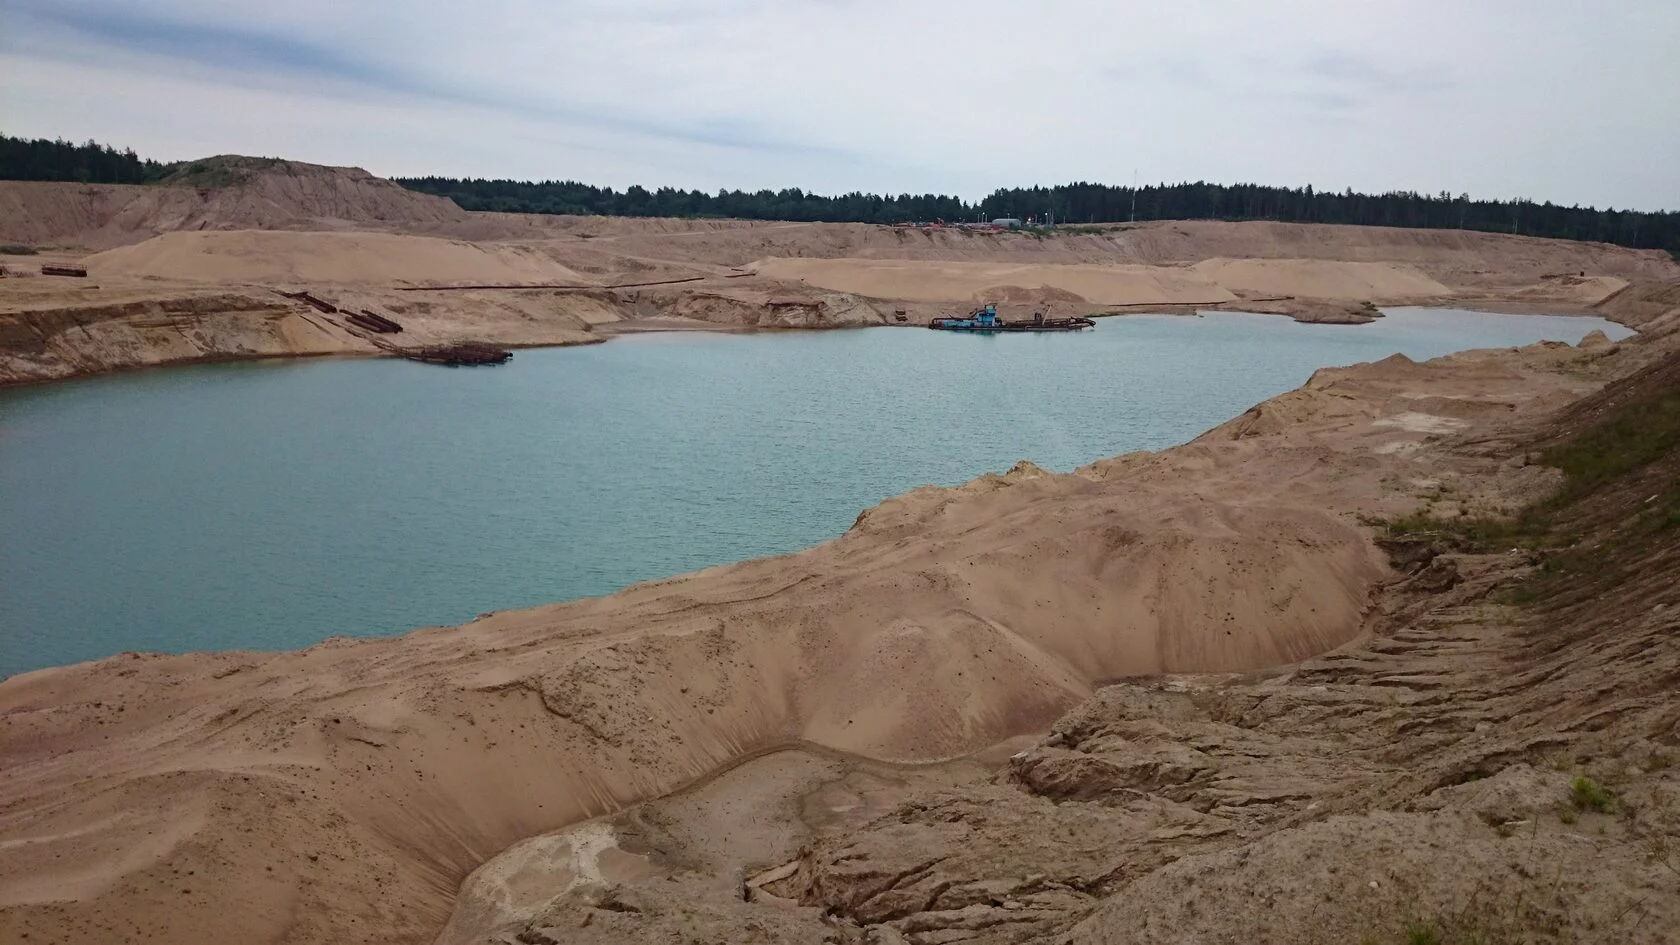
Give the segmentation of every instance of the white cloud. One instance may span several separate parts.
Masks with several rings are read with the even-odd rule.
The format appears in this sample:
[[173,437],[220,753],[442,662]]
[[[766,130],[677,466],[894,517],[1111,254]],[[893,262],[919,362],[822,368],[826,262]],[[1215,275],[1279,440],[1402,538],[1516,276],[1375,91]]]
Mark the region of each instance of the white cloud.
[[247,0],[0,0],[0,121],[10,133],[99,138],[170,159],[214,152],[255,152],[367,167],[379,173],[574,178],[602,184],[981,193],[996,187],[1061,182],[1198,179],[1453,192],[1680,210],[1680,65],[1669,49],[1680,34],[1680,7],[1664,2],[1450,2],[1134,3],[913,0],[567,0],[252,3]]

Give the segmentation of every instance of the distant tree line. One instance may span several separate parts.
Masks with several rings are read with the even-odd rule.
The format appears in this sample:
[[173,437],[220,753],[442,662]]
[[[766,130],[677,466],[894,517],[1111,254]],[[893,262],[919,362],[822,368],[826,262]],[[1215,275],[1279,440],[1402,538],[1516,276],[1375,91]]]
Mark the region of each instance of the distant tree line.
[[923,221],[976,219],[976,207],[954,197],[934,195],[875,195],[855,192],[833,197],[807,193],[800,189],[745,191],[721,190],[716,193],[663,187],[652,191],[633,185],[622,192],[572,181],[531,182],[427,177],[396,179],[398,183],[413,190],[448,197],[467,210],[625,216],[722,217],[819,222],[893,223]]
[[1654,248],[1680,252],[1680,213],[1603,210],[1520,199],[1505,201],[1471,199],[1468,194],[1423,194],[1401,191],[1373,195],[1353,192],[1316,191],[1312,186],[1290,188],[1248,184],[1224,185],[1199,182],[1129,188],[1086,183],[997,191],[982,202],[982,208],[1025,207],[1071,222],[1109,222],[1133,219],[1144,220],[1181,219],[1256,220],[1438,229],[1461,229],[1613,243],[1636,248]]
[[467,210],[626,216],[728,217],[818,222],[903,223],[943,219],[948,222],[1008,217],[1067,223],[1092,223],[1184,219],[1261,220],[1442,229],[1464,229],[1612,243],[1637,248],[1659,248],[1680,254],[1680,212],[1616,211],[1519,200],[1473,200],[1467,194],[1391,192],[1376,195],[1248,184],[1224,185],[1201,182],[1130,187],[1078,183],[1049,187],[1000,189],[976,203],[944,195],[875,195],[856,192],[826,197],[797,189],[705,192],[664,187],[652,192],[637,185],[621,191],[569,181],[532,182],[424,177],[396,181],[409,189],[450,198]]
[[168,174],[172,166],[139,158],[132,149],[118,150],[92,141],[78,145],[64,140],[26,139],[0,134],[0,179],[102,183],[147,183],[155,181]]
[[[663,187],[653,191],[634,185],[623,191],[571,181],[522,181],[423,177],[396,179],[408,189],[449,198],[465,209],[533,213],[735,218],[818,222],[905,223],[1014,217],[1062,223],[1100,223],[1180,219],[1263,220],[1485,231],[1612,243],[1630,247],[1666,249],[1680,258],[1680,212],[1617,211],[1516,200],[1473,200],[1467,194],[1398,192],[1368,194],[1246,184],[1178,183],[1136,188],[1088,183],[998,190],[978,202],[937,194],[876,195],[854,192],[829,197],[797,189],[709,192]],[[139,158],[132,149],[118,150],[102,144],[0,136],[0,179],[75,181],[95,183],[154,183],[180,167]]]

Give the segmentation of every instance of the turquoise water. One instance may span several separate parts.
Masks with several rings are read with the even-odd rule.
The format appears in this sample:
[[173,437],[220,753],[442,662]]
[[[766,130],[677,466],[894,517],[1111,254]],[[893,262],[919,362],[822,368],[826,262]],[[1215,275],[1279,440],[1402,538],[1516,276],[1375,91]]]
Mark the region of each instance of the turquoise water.
[[1369,326],[1304,326],[1276,316],[1116,317],[1083,334],[983,337],[894,328],[823,333],[642,335],[584,348],[521,351],[507,368],[451,370],[394,360],[291,361],[158,369],[0,393],[0,674],[137,650],[282,649],[337,635],[378,635],[470,619],[478,613],[609,592],[630,583],[746,558],[800,549],[843,533],[861,509],[923,483],[955,484],[1028,458],[1060,471],[1120,452],[1177,444],[1304,380],[1320,366],[1554,339],[1573,342],[1594,327],[1621,338],[1626,330],[1598,320],[1402,309]]

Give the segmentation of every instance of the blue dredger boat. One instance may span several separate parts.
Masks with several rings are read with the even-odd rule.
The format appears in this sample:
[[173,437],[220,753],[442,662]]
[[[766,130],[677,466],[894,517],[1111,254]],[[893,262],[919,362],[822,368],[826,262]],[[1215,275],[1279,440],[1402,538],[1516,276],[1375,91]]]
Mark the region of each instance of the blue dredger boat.
[[1046,319],[1042,313],[1035,313],[1031,321],[1008,322],[998,317],[995,303],[989,303],[964,317],[943,317],[932,319],[929,323],[930,329],[977,333],[1073,331],[1094,327],[1095,323],[1092,319],[1084,317],[1056,318]]

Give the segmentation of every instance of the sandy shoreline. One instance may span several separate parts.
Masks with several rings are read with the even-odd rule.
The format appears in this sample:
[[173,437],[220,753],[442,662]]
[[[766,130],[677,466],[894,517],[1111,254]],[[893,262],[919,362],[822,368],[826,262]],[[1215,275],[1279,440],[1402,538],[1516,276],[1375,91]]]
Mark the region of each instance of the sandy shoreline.
[[[824,328],[785,328],[722,324],[686,318],[650,317],[594,326],[591,337],[551,341],[508,341],[491,338],[483,340],[513,350],[575,347],[606,343],[616,337],[646,334],[700,332],[719,334],[744,334],[766,332],[821,330],[843,330],[880,327],[925,329],[925,324],[905,323],[857,324]],[[253,353],[213,352],[145,363],[108,365],[65,376],[23,377],[0,377],[0,390],[50,384],[132,372],[197,365],[296,360],[401,358],[400,354],[375,348],[361,350],[305,351],[278,353]],[[1146,316],[1194,317],[1204,312],[1284,317],[1306,324],[1327,325],[1360,325],[1375,321],[1376,317],[1320,318],[1280,311],[1257,311],[1251,308],[1220,306],[1181,307],[1163,306],[1158,309],[1094,312],[1089,317],[1101,319]],[[1577,317],[1606,317],[1601,313],[1570,306],[1479,299],[1472,301],[1451,300],[1436,304],[1387,307],[1434,308],[1509,314],[1555,315]]]

